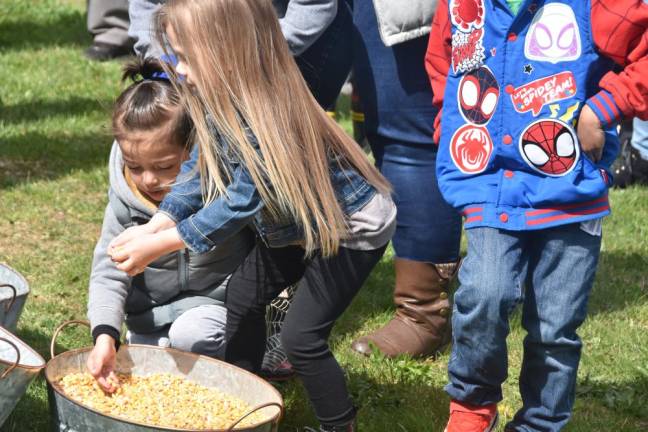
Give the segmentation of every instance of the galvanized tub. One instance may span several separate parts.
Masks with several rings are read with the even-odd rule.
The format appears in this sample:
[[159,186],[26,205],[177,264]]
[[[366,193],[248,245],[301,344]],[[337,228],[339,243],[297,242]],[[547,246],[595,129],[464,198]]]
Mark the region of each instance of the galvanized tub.
[[[213,388],[241,399],[253,407],[251,411],[226,429],[212,430],[201,429],[200,432],[228,432],[233,430],[239,422],[252,413],[258,411],[264,415],[264,421],[244,428],[236,428],[237,431],[276,432],[283,413],[283,399],[277,390],[271,385],[257,376],[232,365],[204,356],[168,348],[132,344],[121,346],[117,354],[117,372],[144,375],[155,373],[167,373],[184,377],[207,387]],[[99,412],[89,407],[71,400],[63,392],[59,384],[60,378],[71,373],[86,372],[86,360],[92,348],[88,347],[69,351],[54,356],[54,348],[56,339],[62,328],[70,324],[88,324],[80,321],[70,321],[62,324],[54,333],[51,344],[52,357],[45,367],[45,376],[47,381],[51,420],[51,430],[58,432],[141,432],[164,431],[185,431],[198,432],[198,430],[155,427],[126,420]]]
[[29,286],[27,281],[21,274],[5,264],[0,263],[0,325],[12,332],[15,332],[17,323],[26,301],[29,291]]
[[0,327],[0,427],[2,425],[26,391],[27,388],[33,379],[45,366],[45,362],[43,358],[26,344],[10,332],[2,327]]

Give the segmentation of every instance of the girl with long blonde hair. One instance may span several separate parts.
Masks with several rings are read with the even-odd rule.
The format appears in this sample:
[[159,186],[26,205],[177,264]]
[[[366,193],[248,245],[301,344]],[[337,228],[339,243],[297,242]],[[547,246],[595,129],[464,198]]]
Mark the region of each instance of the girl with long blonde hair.
[[303,381],[323,431],[354,431],[355,412],[342,372],[326,342],[335,321],[342,314],[381,257],[395,229],[396,210],[390,195],[390,187],[352,139],[321,109],[309,91],[289,51],[270,0],[171,0],[161,9],[158,18],[158,38],[169,43],[178,59],[175,72],[183,77],[178,84],[196,130],[198,149],[183,167],[183,173],[198,172],[193,180],[176,184],[162,202],[158,213],[148,224],[126,232],[113,242],[109,251],[121,270],[133,275],[158,255],[185,248],[204,253],[249,226],[257,233],[257,245],[229,281],[227,298],[226,361],[258,373],[263,355],[264,306],[281,292],[288,282],[300,282],[282,330],[282,343],[294,368]]

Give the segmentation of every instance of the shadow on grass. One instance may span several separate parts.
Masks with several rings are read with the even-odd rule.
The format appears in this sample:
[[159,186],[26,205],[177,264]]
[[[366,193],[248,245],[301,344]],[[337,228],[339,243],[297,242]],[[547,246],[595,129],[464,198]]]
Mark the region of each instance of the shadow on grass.
[[615,413],[630,416],[640,420],[648,427],[648,410],[646,404],[648,400],[648,370],[645,366],[642,368],[638,366],[636,372],[632,378],[619,383],[600,382],[587,378],[582,382],[580,382],[577,388],[577,397],[586,405],[598,405],[614,411]]
[[86,14],[80,11],[62,9],[64,10],[52,11],[52,15],[49,20],[42,22],[30,20],[8,20],[0,26],[0,51],[31,49],[54,46],[58,47],[65,46],[83,46],[91,44],[91,38],[86,29]]
[[602,252],[596,276],[596,281],[589,304],[589,315],[612,312],[625,309],[629,305],[638,305],[648,302],[648,274],[646,270],[648,266],[648,258],[638,253],[626,253],[614,251],[616,252]]
[[3,140],[0,150],[0,189],[40,180],[52,180],[66,175],[75,170],[90,170],[98,166],[103,166],[107,165],[112,138],[106,134],[92,133],[68,134],[63,130],[54,133],[29,132],[11,137]]
[[[354,404],[358,410],[358,418],[359,429],[374,432],[417,432],[427,430],[441,430],[447,418],[447,408],[449,400],[442,388],[431,384],[425,380],[408,379],[401,375],[396,377],[388,371],[393,367],[373,363],[366,368],[356,368],[346,369],[347,385]],[[286,432],[301,432],[305,426],[315,426],[317,421],[305,391],[298,379],[278,386],[285,400],[287,411],[280,430]],[[385,375],[376,374],[377,369],[384,371]]]
[[45,387],[46,388],[45,380],[41,374],[31,384],[27,392],[21,399],[10,416],[0,428],[0,432],[36,432],[48,430],[49,418],[49,413]]
[[65,99],[48,100],[34,99],[27,102],[10,105],[0,105],[0,117],[6,125],[28,122],[35,122],[44,119],[63,116],[70,117],[99,112],[105,113],[107,119],[109,117],[113,102],[108,100],[101,100],[85,97],[72,96]]

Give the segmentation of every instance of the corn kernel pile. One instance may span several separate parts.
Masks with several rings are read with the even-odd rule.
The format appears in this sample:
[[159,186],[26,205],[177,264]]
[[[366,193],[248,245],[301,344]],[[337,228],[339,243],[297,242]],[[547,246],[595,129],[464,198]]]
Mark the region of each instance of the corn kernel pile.
[[[251,409],[247,403],[235,397],[229,396],[214,389],[208,388],[181,377],[169,374],[153,374],[145,376],[118,374],[118,389],[112,394],[105,393],[89,373],[75,373],[64,376],[59,382],[65,394],[71,399],[102,413],[130,421],[148,425],[184,429],[223,429],[228,427]],[[257,411],[236,426],[242,428],[264,420],[264,416]]]

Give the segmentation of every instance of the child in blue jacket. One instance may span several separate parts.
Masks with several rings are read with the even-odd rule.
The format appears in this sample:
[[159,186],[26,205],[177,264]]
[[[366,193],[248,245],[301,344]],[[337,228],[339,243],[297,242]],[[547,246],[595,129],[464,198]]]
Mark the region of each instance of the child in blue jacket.
[[647,65],[645,28],[648,24],[648,4],[639,0],[544,1],[442,0],[435,16],[426,61],[437,105],[444,111],[438,118],[440,134],[437,174],[443,197],[464,215],[469,251],[460,271],[453,315],[453,348],[449,363],[449,383],[446,389],[452,399],[447,432],[492,431],[498,418],[496,404],[502,400],[501,385],[507,377],[506,338],[509,332],[509,315],[517,305],[522,305],[522,325],[527,332],[520,381],[523,406],[506,427],[507,431],[559,431],[568,423],[573,406],[581,343],[576,331],[585,318],[588,295],[592,287],[601,245],[601,219],[610,213],[607,191],[611,183],[609,169],[619,147],[615,126],[621,116],[648,116],[646,77],[638,72]]

